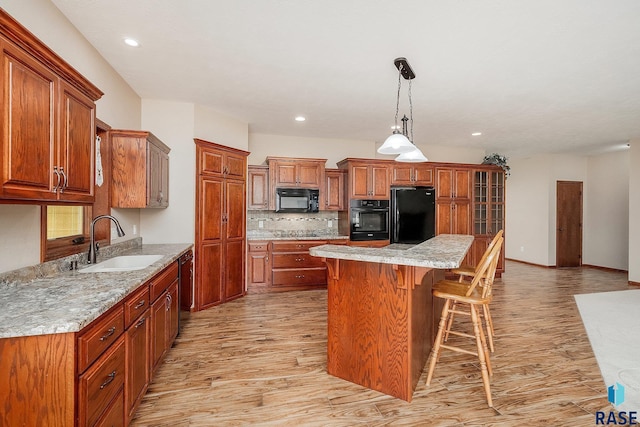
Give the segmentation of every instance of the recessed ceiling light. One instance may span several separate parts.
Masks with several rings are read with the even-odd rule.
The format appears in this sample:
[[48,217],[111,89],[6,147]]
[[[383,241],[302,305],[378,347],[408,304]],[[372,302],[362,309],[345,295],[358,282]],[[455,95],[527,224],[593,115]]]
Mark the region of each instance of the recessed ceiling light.
[[125,38],[124,40],[125,44],[126,44],[132,47],[137,47],[139,46],[139,42],[136,40],[132,38]]
[[296,119],[295,120],[299,122],[303,122],[307,119],[303,116],[298,116],[294,118]]
[[480,136],[483,134],[480,132],[475,132],[470,135],[474,136]]

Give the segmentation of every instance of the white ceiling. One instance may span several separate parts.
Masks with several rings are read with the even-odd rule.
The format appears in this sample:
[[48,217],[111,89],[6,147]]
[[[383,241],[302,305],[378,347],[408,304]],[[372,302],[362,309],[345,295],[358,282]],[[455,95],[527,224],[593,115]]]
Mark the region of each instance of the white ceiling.
[[[403,0],[51,0],[56,5],[142,98],[170,99],[204,105],[249,123],[250,132],[296,136],[359,139],[381,141],[389,134],[395,112],[397,73],[392,60],[404,55],[417,75],[412,87],[415,143],[481,148],[513,156],[562,151],[586,152],[625,145],[629,139],[640,138],[640,0]],[[142,46],[133,49],[122,42],[125,36],[137,38]],[[408,114],[405,80],[400,109]],[[308,117],[303,124],[293,120],[298,113]],[[483,132],[481,137],[472,137],[471,132]]]

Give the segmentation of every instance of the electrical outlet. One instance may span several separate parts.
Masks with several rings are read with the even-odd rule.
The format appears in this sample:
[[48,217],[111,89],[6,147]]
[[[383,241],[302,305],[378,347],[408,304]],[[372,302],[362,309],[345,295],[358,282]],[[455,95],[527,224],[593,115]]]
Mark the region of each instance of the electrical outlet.
[[332,220],[328,220],[327,224],[328,226],[328,228],[332,228],[333,222]]
[[521,246],[520,249],[521,252],[524,252],[525,251],[525,247],[523,246]]
[[260,220],[259,219],[258,226],[260,228],[264,228],[264,221]]
[[137,225],[134,224],[132,227],[132,233],[133,235],[137,235]]

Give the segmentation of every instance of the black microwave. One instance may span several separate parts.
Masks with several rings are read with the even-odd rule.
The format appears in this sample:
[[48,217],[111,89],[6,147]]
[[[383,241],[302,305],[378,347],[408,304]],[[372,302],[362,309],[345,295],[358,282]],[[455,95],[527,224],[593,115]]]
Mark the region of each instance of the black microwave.
[[313,213],[319,211],[319,190],[317,189],[289,188],[276,188],[276,197],[275,212],[290,213]]

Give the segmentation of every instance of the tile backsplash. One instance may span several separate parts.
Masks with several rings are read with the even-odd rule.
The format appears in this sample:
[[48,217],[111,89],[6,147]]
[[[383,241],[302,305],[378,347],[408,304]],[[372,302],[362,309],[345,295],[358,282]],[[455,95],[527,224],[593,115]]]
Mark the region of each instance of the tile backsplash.
[[247,234],[248,238],[267,235],[275,237],[305,237],[310,236],[317,237],[338,235],[338,212],[334,211],[324,211],[316,213],[276,213],[272,211],[248,211],[247,218]]

